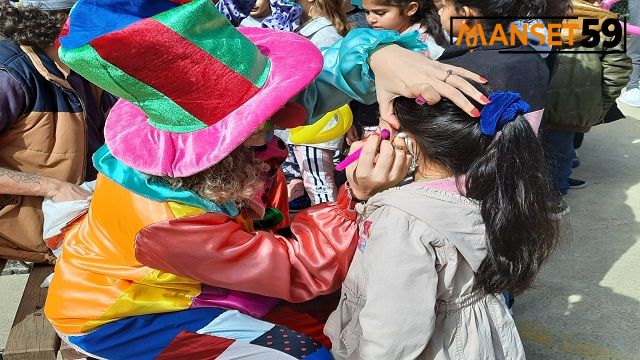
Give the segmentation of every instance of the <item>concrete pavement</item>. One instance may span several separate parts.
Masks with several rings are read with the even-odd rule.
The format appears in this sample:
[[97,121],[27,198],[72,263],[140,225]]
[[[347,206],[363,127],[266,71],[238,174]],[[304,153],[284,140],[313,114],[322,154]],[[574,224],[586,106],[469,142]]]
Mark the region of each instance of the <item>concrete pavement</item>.
[[[595,127],[586,137],[580,152],[582,165],[573,173],[575,177],[589,181],[588,188],[571,191],[567,198],[572,210],[571,214],[572,230],[565,227],[563,242],[541,274],[534,287],[516,300],[514,315],[524,342],[528,359],[541,360],[613,359],[618,360],[640,360],[640,254],[640,109],[632,109],[622,105],[621,109],[631,118]],[[0,276],[0,349],[4,346],[28,275]]]
[[580,152],[581,166],[574,171],[573,177],[589,181],[589,187],[570,191],[567,200],[571,208],[570,218],[573,230],[564,228],[563,243],[543,270],[534,287],[516,300],[514,314],[529,359],[595,359],[640,360],[640,241],[640,110],[620,105],[621,109],[629,118],[612,123],[596,126],[586,136]]

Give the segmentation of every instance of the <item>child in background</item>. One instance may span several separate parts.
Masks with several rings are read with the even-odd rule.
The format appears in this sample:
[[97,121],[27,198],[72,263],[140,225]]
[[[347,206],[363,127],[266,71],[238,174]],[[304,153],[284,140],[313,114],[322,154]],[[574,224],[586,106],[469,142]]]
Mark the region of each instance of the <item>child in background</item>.
[[[292,32],[298,27],[302,10],[300,6],[293,2],[288,0],[257,0],[248,16],[240,22],[240,26],[247,27],[257,27]],[[226,0],[231,3],[232,1]]]
[[[305,196],[291,198],[290,209],[297,210],[313,204],[334,201],[338,190],[334,178],[334,158],[342,145],[343,137],[325,143],[304,145],[294,145],[288,141],[289,155],[283,167],[288,178],[290,187],[290,193],[295,193],[292,186],[296,184],[296,178],[302,177],[303,184],[310,201],[306,201]],[[302,7],[302,26],[296,31],[322,49],[332,45],[343,37],[350,30],[351,26],[347,21],[344,0],[298,0],[298,4]],[[278,136],[288,140],[288,132],[279,132]],[[338,119],[334,118],[326,127],[334,127]]]
[[[413,183],[384,191],[370,198],[361,210],[359,245],[342,288],[341,303],[329,319],[324,330],[333,344],[332,353],[335,359],[524,359],[525,355],[515,324],[499,293],[507,291],[518,294],[531,286],[542,264],[549,256],[557,242],[556,230],[547,213],[549,187],[541,144],[532,128],[522,115],[528,111],[528,106],[517,93],[497,92],[488,96],[493,101],[483,108],[479,121],[457,109],[451,102],[444,100],[433,106],[424,107],[407,98],[396,99],[395,110],[402,131],[393,142],[396,151],[408,151],[417,161]],[[361,160],[369,145],[378,143],[371,138],[365,145]],[[360,200],[367,196],[353,192]]]
[[374,29],[389,30],[393,30],[402,33],[407,33],[413,31],[418,31],[420,40],[428,45],[428,50],[423,53],[433,60],[438,59],[448,44],[448,42],[441,27],[437,8],[432,0],[363,0],[363,6],[369,23]]
[[262,22],[267,16],[271,15],[271,9],[269,0],[257,0],[248,17],[243,20],[240,24],[240,26],[251,27],[262,27]]
[[[375,29],[396,31],[400,33],[406,33],[417,30],[420,34],[419,39],[429,47],[423,54],[432,59],[438,59],[444,50],[448,43],[441,26],[437,9],[432,0],[420,0],[416,1],[406,0],[365,0],[361,2],[369,25]],[[377,130],[379,123],[379,114],[377,104],[367,105],[352,102],[352,110],[354,117],[354,123],[346,136],[348,146],[354,141],[365,138]]]

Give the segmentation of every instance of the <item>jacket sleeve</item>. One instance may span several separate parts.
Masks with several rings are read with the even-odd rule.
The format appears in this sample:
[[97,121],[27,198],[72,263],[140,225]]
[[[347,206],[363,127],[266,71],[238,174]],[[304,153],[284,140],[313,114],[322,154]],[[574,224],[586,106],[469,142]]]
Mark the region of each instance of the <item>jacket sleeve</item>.
[[435,326],[435,304],[438,278],[435,265],[435,253],[430,241],[433,236],[433,230],[406,213],[393,207],[385,206],[375,211],[369,218],[370,223],[370,235],[360,259],[365,270],[367,279],[366,302],[359,316],[362,333],[358,349],[360,359],[416,359],[424,350],[431,336]]
[[601,62],[602,62],[602,89],[603,109],[602,118],[606,114],[615,101],[620,96],[622,89],[628,84],[632,70],[632,63],[627,54],[623,51],[622,42],[618,46],[612,49],[603,49],[607,51],[621,51],[618,53],[610,53],[603,55]]
[[135,246],[136,258],[146,266],[189,278],[214,286],[280,298],[294,302],[300,302],[337,290],[345,277],[356,246],[355,236],[357,232],[356,215],[347,189],[343,187],[335,203],[322,204],[297,214],[290,228],[295,238],[289,238],[262,231],[251,233],[243,231],[240,225],[225,215],[214,213],[166,221],[149,226],[138,233]]
[[5,71],[0,70],[0,134],[13,126],[22,115],[26,104],[26,95],[20,84],[8,73]]
[[426,45],[419,40],[416,32],[400,35],[396,31],[367,29],[362,28],[352,30],[342,39],[338,41],[330,47],[323,50],[324,62],[323,69],[314,82],[297,96],[293,100],[305,107],[309,115],[308,124],[312,124],[328,112],[332,111],[353,100],[366,104],[373,104],[376,100],[374,77],[368,63],[370,54],[379,46],[395,44],[414,51],[421,51],[426,49]]

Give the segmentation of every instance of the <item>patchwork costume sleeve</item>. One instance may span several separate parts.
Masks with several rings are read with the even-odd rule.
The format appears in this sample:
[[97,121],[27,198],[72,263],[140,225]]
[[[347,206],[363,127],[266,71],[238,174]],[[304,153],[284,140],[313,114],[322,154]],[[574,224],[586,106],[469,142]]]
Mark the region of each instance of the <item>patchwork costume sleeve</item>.
[[347,36],[330,47],[323,50],[324,63],[322,71],[313,83],[299,94],[294,100],[305,107],[309,115],[308,124],[312,124],[328,112],[332,111],[353,100],[366,104],[373,104],[376,100],[374,75],[368,64],[369,56],[377,47],[391,44],[395,44],[413,51],[421,51],[426,50],[426,45],[419,40],[416,32],[400,35],[396,31],[367,29],[356,29],[349,32]]
[[187,277],[214,286],[280,298],[294,302],[301,302],[336,290],[344,279],[356,247],[357,224],[352,202],[347,189],[343,187],[336,202],[320,205],[299,213],[291,225],[291,230],[295,238],[291,239],[260,230],[254,233],[245,232],[240,225],[227,216],[213,213],[166,221],[149,226],[139,232],[136,241],[136,259],[146,266]]
[[[366,302],[359,316],[362,334],[358,350],[361,359],[417,359],[423,351],[435,327],[435,305],[438,278],[435,263],[436,257],[432,247],[428,245],[429,240],[421,241],[415,236],[429,237],[431,232],[422,223],[411,221],[409,215],[393,207],[386,206],[377,210],[369,217],[370,225],[370,235],[365,244],[360,244],[363,254],[360,260],[364,262],[367,278]],[[398,305],[409,299],[411,304]]]

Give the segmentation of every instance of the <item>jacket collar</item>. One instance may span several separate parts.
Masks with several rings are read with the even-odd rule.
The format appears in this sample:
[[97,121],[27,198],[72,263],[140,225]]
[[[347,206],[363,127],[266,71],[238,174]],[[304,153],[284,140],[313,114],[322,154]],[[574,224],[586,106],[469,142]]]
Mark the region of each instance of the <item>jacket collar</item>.
[[66,80],[69,75],[69,72],[64,70],[55,63],[55,61],[45,54],[42,50],[33,48],[28,46],[20,45],[20,49],[25,53],[30,60],[37,71],[46,79],[50,81],[56,82],[69,89],[73,89],[67,80]]
[[318,17],[311,20],[301,27],[299,31],[299,34],[307,38],[309,38],[319,31],[324,28],[333,26],[331,22],[327,18],[323,17]]

